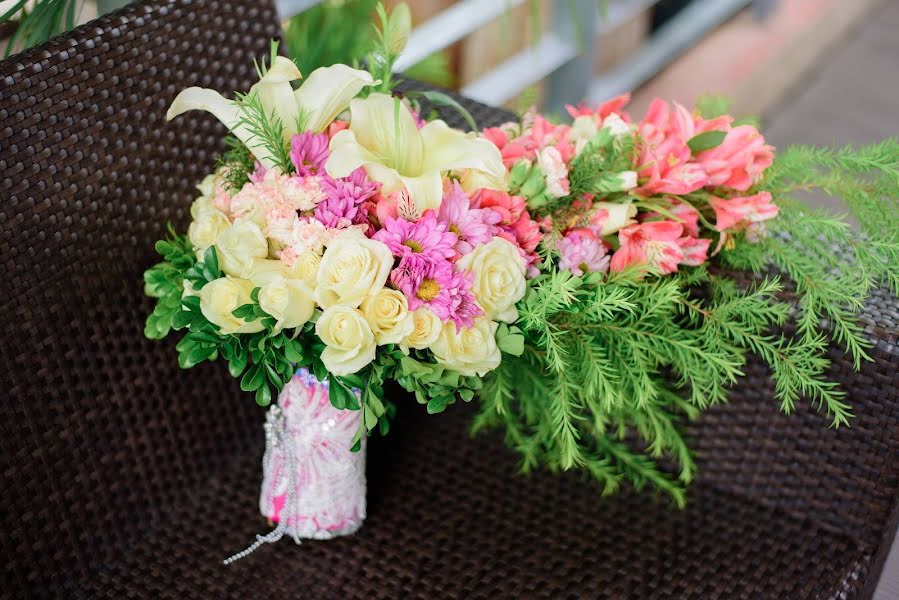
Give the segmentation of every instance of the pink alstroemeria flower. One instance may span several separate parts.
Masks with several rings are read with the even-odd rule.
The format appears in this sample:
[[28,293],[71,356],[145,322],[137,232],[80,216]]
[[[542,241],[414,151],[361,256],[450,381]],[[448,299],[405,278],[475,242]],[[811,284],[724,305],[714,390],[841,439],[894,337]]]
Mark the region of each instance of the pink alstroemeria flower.
[[566,105],[566,110],[572,118],[576,118],[580,116],[594,116],[602,120],[614,113],[619,114],[626,124],[631,121],[630,116],[622,110],[629,102],[631,97],[630,93],[627,93],[614,97],[600,104],[596,108],[590,109],[583,101],[576,106],[570,105]]
[[772,198],[770,192],[761,192],[751,196],[726,199],[710,196],[709,202],[716,214],[716,230],[720,231],[731,230],[739,230],[753,223],[757,223],[771,219],[778,214],[779,208],[772,203]]
[[642,141],[638,172],[641,179],[647,180],[634,192],[645,196],[659,194],[683,195],[704,187],[708,182],[708,177],[701,165],[691,162],[691,151],[687,143],[696,132],[693,116],[682,106],[675,102],[673,111],[664,100],[655,99],[651,104],[644,119],[637,125],[637,131]]
[[610,270],[617,273],[632,264],[647,265],[656,268],[663,274],[676,273],[679,264],[683,262],[685,257],[680,242],[684,226],[671,221],[660,221],[631,225],[620,230],[619,237],[620,246],[611,259]]
[[695,160],[707,174],[709,179],[707,185],[711,187],[723,187],[745,192],[760,179],[762,172],[773,164],[774,150],[773,146],[767,145],[764,138],[755,127],[748,125],[739,126],[731,129],[728,124],[726,138],[719,146],[696,154]]

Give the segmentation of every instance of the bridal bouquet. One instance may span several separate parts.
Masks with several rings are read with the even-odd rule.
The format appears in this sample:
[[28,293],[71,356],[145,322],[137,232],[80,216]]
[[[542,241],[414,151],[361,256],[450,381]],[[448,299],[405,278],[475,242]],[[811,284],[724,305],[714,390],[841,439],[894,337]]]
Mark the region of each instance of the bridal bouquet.
[[[408,11],[400,4],[390,16],[382,11],[378,45],[362,70],[340,65],[315,70],[303,80],[294,63],[273,51],[253,88],[230,101],[211,89],[187,88],[173,100],[168,118],[199,109],[214,114],[229,129],[228,150],[199,186],[187,234],[173,231],[155,247],[164,259],[145,273],[146,292],[158,300],[145,328],[152,339],[183,329],[177,348],[182,368],[221,358],[261,406],[270,405],[261,510],[279,526],[252,546],[281,537],[327,537],[353,532],[364,518],[364,441],[371,431],[387,432],[395,407],[384,395],[384,381],[396,381],[434,414],[460,399],[482,403],[474,428],[504,427],[508,444],[523,454],[523,467],[585,468],[612,492],[625,480],[669,492],[680,505],[694,468],[680,422],[725,399],[751,352],[769,363],[784,412],[808,397],[841,426],[852,418],[841,391],[826,379],[828,336],[841,343],[860,365],[868,345],[855,318],[871,289],[885,283],[899,293],[899,220],[893,199],[899,196],[899,145],[894,140],[856,150],[789,149],[777,158],[755,126],[702,108],[692,111],[657,99],[641,121],[625,113],[626,95],[593,108],[569,107],[573,122],[560,124],[533,112],[480,134],[455,130],[441,120],[424,121],[415,94],[392,95],[392,66],[408,35]],[[844,197],[861,223],[863,238],[834,216],[808,211],[790,194],[816,187]],[[465,110],[446,95],[421,93],[431,103]],[[680,466],[673,476],[652,460],[666,454]],[[791,336],[770,333],[791,318],[795,325]],[[783,299],[786,285],[799,302]]]

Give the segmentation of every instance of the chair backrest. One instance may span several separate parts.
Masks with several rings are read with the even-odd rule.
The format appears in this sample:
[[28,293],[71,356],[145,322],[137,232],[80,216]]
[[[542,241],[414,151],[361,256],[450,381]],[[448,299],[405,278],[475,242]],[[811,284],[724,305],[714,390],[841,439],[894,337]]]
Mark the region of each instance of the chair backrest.
[[153,304],[143,296],[142,272],[157,259],[152,244],[163,236],[167,220],[183,231],[197,184],[212,168],[223,147],[224,128],[212,117],[193,113],[167,125],[163,117],[177,91],[194,84],[227,92],[247,89],[256,78],[252,60],[267,55],[269,40],[281,31],[269,0],[146,0],[0,63],[0,299],[0,387],[3,391],[0,418],[4,489],[0,499],[5,579],[24,585],[63,577],[69,569],[89,569],[105,562],[109,539],[151,525],[161,506],[175,501],[215,465],[223,463],[222,448],[241,449],[259,438],[261,411],[214,365],[183,372],[178,368],[172,341],[152,342],[144,339],[142,322]]

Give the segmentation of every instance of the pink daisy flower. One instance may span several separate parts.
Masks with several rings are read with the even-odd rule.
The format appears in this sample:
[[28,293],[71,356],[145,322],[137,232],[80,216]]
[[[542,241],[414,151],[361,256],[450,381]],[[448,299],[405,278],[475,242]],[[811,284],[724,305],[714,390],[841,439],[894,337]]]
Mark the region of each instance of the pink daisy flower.
[[456,254],[454,249],[459,237],[454,233],[448,231],[445,223],[439,222],[433,212],[429,212],[416,222],[412,222],[402,218],[386,218],[382,229],[372,237],[386,244],[395,256],[403,257],[414,255],[436,261],[454,258]]
[[487,243],[494,237],[495,225],[501,220],[501,216],[498,212],[486,209],[470,208],[470,199],[461,188],[458,182],[454,184],[444,196],[437,214],[437,220],[445,224],[448,230],[458,236],[455,248],[459,255],[465,255],[472,251],[475,246]]
[[457,328],[472,327],[474,318],[483,314],[470,290],[472,283],[470,274],[462,272],[454,272],[451,263],[445,260],[430,260],[407,254],[401,261],[399,266],[392,271],[390,278],[392,283],[403,292],[407,299],[411,312],[425,306],[433,311],[442,321],[453,321]]
[[299,176],[303,177],[311,175],[317,175],[324,172],[325,163],[329,157],[329,139],[327,134],[314,134],[308,131],[301,134],[294,135],[291,139],[291,148],[289,156],[296,169]]

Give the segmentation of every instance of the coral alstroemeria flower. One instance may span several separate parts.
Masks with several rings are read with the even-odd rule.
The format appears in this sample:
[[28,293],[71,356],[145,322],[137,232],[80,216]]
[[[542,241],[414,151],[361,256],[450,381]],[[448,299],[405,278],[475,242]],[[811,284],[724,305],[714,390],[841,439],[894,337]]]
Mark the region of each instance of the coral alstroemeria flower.
[[772,198],[770,192],[761,192],[752,196],[725,199],[709,196],[709,203],[716,213],[716,230],[722,231],[764,221],[775,217],[779,210],[777,206],[771,203]]
[[684,261],[685,256],[680,241],[683,231],[683,225],[670,221],[644,223],[628,226],[619,231],[620,248],[616,251],[611,260],[610,268],[614,273],[623,270],[626,266],[634,264],[644,264],[657,268],[663,275],[676,272],[679,264]]
[[[293,62],[286,58],[278,56],[257,84],[250,89],[248,96],[257,96],[266,114],[278,118],[282,126],[285,143],[298,132],[298,125],[302,122],[305,130],[320,134],[342,112],[362,88],[376,83],[368,72],[355,69],[340,64],[316,69],[296,91],[290,83],[301,78],[301,74]],[[170,120],[189,110],[204,110],[212,113],[238,138],[249,148],[264,167],[269,168],[276,166],[274,158],[241,122],[241,110],[236,102],[225,98],[218,92],[207,88],[191,87],[180,92],[168,110],[166,119]]]
[[365,99],[355,99],[350,104],[351,119],[349,128],[336,134],[330,142],[331,155],[325,167],[329,175],[336,178],[344,177],[357,168],[364,167],[372,179],[381,183],[385,195],[405,187],[417,211],[439,208],[443,195],[442,173],[457,170],[472,170],[487,176],[497,186],[501,186],[506,173],[499,150],[489,141],[451,128],[441,120],[431,121],[419,129],[411,112],[402,102],[384,94],[373,94]]

